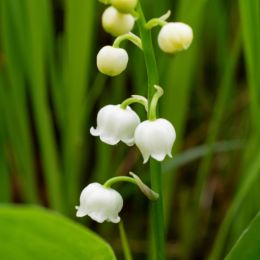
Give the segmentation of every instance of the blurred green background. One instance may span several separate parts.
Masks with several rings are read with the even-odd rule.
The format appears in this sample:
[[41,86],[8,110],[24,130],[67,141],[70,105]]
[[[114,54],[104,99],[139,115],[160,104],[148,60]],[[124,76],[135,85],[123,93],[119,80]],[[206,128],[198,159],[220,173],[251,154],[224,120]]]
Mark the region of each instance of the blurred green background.
[[[105,6],[94,0],[0,0],[0,204],[12,203],[35,204],[50,208],[74,219],[81,189],[92,181],[103,182],[112,176],[125,175],[131,170],[149,184],[148,168],[143,163],[139,152],[135,147],[129,148],[121,143],[114,148],[89,135],[90,126],[96,125],[96,113],[103,105],[120,103],[132,94],[146,95],[147,81],[142,52],[130,43],[124,44],[129,54],[128,69],[121,75],[112,79],[100,74],[96,67],[96,54],[102,46],[112,44],[113,38],[104,32],[101,25],[101,16]],[[159,28],[153,30],[154,41],[160,77],[160,84],[166,92],[160,101],[160,115],[171,121],[176,129],[177,137],[173,152],[173,158],[162,163],[165,217],[167,238],[166,249],[167,259],[223,259],[238,238],[260,209],[260,145],[260,36],[259,0],[213,0],[163,0],[159,1],[141,0],[146,18],[159,17],[169,9],[173,12],[170,21],[181,21],[189,24],[194,29],[194,41],[188,51],[172,56],[166,55],[159,50],[156,40]],[[116,187],[124,198],[124,207],[121,216],[125,222],[131,248],[135,259],[149,258],[149,245],[147,237],[149,233],[148,211],[150,202],[134,187],[126,183]],[[82,223],[96,231],[111,244],[119,259],[123,259],[117,226],[107,223],[99,225],[85,218]],[[145,120],[145,113],[136,106],[136,110]]]

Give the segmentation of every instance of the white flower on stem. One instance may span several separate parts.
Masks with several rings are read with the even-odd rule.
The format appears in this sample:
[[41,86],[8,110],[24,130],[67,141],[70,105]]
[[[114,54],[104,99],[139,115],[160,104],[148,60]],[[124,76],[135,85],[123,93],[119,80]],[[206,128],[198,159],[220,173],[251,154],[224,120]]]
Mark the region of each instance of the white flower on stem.
[[101,109],[98,113],[97,118],[97,128],[91,127],[90,132],[93,136],[99,136],[102,141],[108,144],[112,145],[116,145],[120,140],[129,146],[134,145],[134,133],[137,126],[140,122],[138,115],[128,106],[125,109],[120,106],[122,105],[107,105]]
[[175,129],[172,125],[168,120],[159,118],[155,120],[147,120],[143,122],[138,125],[135,131],[135,142],[141,153],[143,157],[145,163],[147,162],[150,156],[155,159],[159,161],[163,161],[166,155],[172,157],[171,153],[172,147],[176,137]]
[[121,210],[123,206],[123,200],[121,195],[115,189],[107,188],[102,185],[98,183],[91,183],[82,190],[80,197],[80,205],[76,207],[77,211],[76,216],[79,217],[83,217],[87,215],[94,220],[100,223],[106,221],[116,223],[120,222],[120,218],[118,215]]
[[121,12],[126,13],[131,13],[135,8],[138,2],[138,0],[111,0],[110,2],[112,6],[113,6]]
[[161,29],[158,36],[158,43],[161,50],[167,53],[173,53],[188,49],[193,39],[193,33],[192,28],[188,25],[184,23],[178,22],[171,22],[166,24],[161,28]]
[[117,48],[110,46],[105,46],[98,52],[97,57],[97,66],[100,72],[102,72],[102,73],[110,76],[114,76],[118,75],[123,72],[126,68],[128,63],[128,56],[127,52],[123,49],[121,48]]
[[135,21],[134,17],[132,15],[128,14],[120,13],[117,9],[112,6],[109,6],[104,12],[102,16],[102,23],[104,30],[114,36],[117,36],[130,32],[133,28]]

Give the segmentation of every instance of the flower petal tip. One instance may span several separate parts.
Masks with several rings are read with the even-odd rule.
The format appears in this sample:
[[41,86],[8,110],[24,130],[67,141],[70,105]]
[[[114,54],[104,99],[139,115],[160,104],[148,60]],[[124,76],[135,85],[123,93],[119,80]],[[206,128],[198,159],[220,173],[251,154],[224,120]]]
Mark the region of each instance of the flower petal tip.
[[81,210],[80,210],[79,206],[76,213],[76,217],[83,217],[87,215],[87,213]]
[[109,137],[100,136],[101,141],[103,141],[103,142],[108,144],[111,145],[117,145],[119,142],[119,140]]
[[96,129],[93,127],[91,127],[90,130],[90,134],[94,136],[99,136],[100,134],[100,132]]
[[144,157],[143,164],[144,164],[148,162],[149,158],[149,157],[145,158]]
[[119,216],[113,219],[111,219],[111,222],[116,224],[120,222],[121,220],[121,218]]

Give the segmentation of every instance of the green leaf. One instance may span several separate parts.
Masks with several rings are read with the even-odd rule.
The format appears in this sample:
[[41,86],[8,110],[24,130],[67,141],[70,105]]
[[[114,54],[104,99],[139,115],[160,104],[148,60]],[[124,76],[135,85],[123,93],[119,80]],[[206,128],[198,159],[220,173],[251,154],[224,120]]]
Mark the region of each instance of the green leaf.
[[1,259],[16,260],[31,260],[55,260],[61,259],[64,260],[79,260],[83,259],[112,260],[116,259],[110,246],[98,236],[86,228],[59,214],[38,207],[0,206],[0,245]]
[[250,224],[245,230],[242,234],[229,253],[226,257],[225,260],[238,260],[236,259],[245,260],[249,260],[260,259],[260,231],[259,233],[260,227],[260,211]]

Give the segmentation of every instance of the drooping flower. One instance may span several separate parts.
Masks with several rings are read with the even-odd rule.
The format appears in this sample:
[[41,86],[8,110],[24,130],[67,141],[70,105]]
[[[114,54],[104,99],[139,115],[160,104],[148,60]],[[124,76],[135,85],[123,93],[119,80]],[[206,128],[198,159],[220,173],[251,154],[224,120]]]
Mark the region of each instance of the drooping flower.
[[184,23],[178,22],[171,22],[166,24],[165,24],[161,29],[158,36],[158,43],[161,50],[167,53],[173,53],[185,50],[189,47],[192,41],[193,37],[193,33],[192,28],[188,25]]
[[137,126],[140,122],[138,115],[128,106],[125,109],[120,106],[122,105],[107,105],[99,110],[97,117],[97,128],[91,127],[90,132],[93,136],[99,136],[102,141],[108,144],[112,145],[116,145],[120,140],[129,146],[134,145],[134,133]]
[[134,17],[132,15],[128,14],[120,13],[117,9],[112,6],[109,6],[104,12],[102,16],[102,25],[105,31],[109,33],[114,36],[117,36],[130,32],[133,28],[135,21]]
[[118,215],[121,210],[123,206],[123,200],[121,195],[115,190],[111,188],[106,188],[102,185],[98,183],[91,183],[82,190],[80,197],[80,205],[76,207],[77,211],[76,216],[79,217],[83,217],[88,215],[89,217],[98,222],[101,223],[105,221],[116,223],[120,222],[120,218]]
[[138,2],[138,0],[112,0],[110,1],[112,6],[113,6],[121,12],[126,13],[131,13],[135,8]]
[[121,48],[117,48],[110,46],[105,46],[98,52],[97,57],[97,66],[100,72],[109,76],[116,76],[123,72],[126,68],[128,63],[128,56],[127,52],[123,49]]
[[172,147],[176,137],[175,129],[172,125],[168,120],[159,118],[155,120],[147,120],[139,124],[136,128],[134,138],[135,138],[135,142],[141,153],[143,157],[145,163],[147,162],[150,156],[155,159],[159,161],[163,161],[166,155],[172,158],[171,151]]

